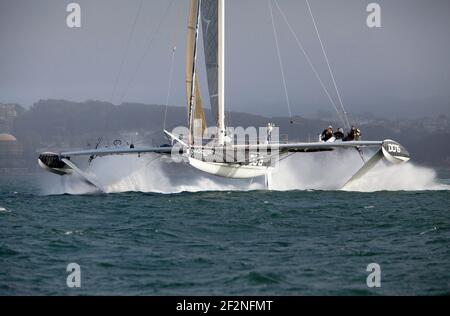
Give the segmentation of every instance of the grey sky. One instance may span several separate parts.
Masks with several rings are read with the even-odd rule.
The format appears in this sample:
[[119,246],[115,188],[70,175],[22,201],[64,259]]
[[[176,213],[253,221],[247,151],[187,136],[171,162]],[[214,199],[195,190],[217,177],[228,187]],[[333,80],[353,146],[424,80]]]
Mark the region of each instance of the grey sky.
[[[380,115],[408,116],[429,114],[450,113],[450,17],[450,0],[410,0],[378,1],[382,10],[382,28],[368,28],[366,24],[366,5],[373,1],[357,0],[309,0],[338,84],[344,104],[351,113],[368,111]],[[79,0],[82,10],[82,28],[70,30],[66,25],[66,5],[73,1],[53,0],[0,0],[0,102],[14,102],[27,106],[41,99],[53,98],[80,101],[90,99],[110,101],[111,96],[139,0]],[[227,109],[266,115],[288,115],[276,52],[267,0],[227,0],[226,95]],[[145,0],[112,103],[132,101],[165,104],[173,40],[176,36],[177,51],[170,104],[184,106],[185,99],[184,76],[184,54],[188,0],[175,0],[131,84],[130,80],[168,4],[169,0]],[[274,11],[293,114],[312,115],[319,109],[333,109],[275,7]],[[332,85],[306,5],[303,0],[278,0],[281,6],[331,92]],[[202,93],[206,96],[207,90],[202,72]]]

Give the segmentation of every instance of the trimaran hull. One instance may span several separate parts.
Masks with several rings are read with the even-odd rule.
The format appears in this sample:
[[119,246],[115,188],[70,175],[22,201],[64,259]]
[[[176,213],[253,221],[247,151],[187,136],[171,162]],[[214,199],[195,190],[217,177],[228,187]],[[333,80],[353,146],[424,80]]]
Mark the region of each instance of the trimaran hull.
[[266,175],[269,167],[261,166],[246,165],[235,163],[227,163],[207,162],[203,161],[190,157],[189,158],[189,164],[193,167],[204,172],[218,176],[230,178],[240,179],[244,179],[257,177]]

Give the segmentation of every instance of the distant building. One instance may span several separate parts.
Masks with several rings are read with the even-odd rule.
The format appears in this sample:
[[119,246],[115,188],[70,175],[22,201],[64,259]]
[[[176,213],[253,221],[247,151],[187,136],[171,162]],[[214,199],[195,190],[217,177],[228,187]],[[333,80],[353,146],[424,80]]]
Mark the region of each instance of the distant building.
[[12,130],[13,125],[14,121],[24,109],[20,106],[15,104],[0,104],[0,133],[10,133]]
[[9,134],[0,134],[0,173],[3,172],[13,171],[14,170],[21,171],[25,170],[25,163],[23,157],[23,148],[22,146],[13,135]]

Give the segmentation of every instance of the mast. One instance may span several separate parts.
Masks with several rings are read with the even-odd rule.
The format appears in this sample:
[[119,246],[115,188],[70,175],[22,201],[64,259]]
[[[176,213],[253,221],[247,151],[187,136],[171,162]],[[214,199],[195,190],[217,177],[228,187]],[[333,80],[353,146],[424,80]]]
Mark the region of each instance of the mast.
[[[195,112],[196,102],[196,97],[200,97],[200,95],[196,96],[196,91],[198,82],[196,76],[196,70],[197,50],[198,52],[197,46],[199,29],[200,9],[201,0],[197,0],[196,9],[196,15],[195,34],[193,44],[194,45],[193,50],[191,82],[189,104],[188,118],[189,122],[189,144],[192,144],[194,140],[194,121],[196,118]],[[193,2],[190,4],[195,5],[195,3]]]
[[224,145],[225,131],[225,0],[218,0],[218,119],[217,123],[218,133],[218,139],[219,145]]

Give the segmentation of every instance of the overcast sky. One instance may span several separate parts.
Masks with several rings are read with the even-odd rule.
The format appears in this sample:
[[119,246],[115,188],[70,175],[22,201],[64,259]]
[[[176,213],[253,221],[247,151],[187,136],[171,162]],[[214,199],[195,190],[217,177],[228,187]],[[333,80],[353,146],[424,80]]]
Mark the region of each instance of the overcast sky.
[[[0,102],[13,102],[28,106],[41,99],[53,98],[83,101],[89,99],[120,102],[165,103],[168,84],[172,46],[177,44],[170,104],[183,106],[185,102],[184,71],[185,58],[184,54],[188,0],[175,0],[164,16],[169,0],[145,0],[119,77],[119,70],[140,0],[80,0],[82,27],[69,29],[66,25],[66,6],[73,1],[55,0],[0,0]],[[309,0],[344,103],[350,113],[372,112],[378,115],[404,116],[450,114],[450,0],[412,0],[378,1],[381,7],[381,28],[368,28],[366,6],[373,1],[357,0]],[[226,109],[265,115],[288,115],[267,0],[227,0],[226,5]],[[273,7],[292,111],[295,115],[314,115],[318,109],[332,110],[331,105],[276,8]],[[304,0],[278,0],[280,5],[330,91],[333,87],[307,7]],[[204,65],[200,65],[202,92],[206,101]],[[116,77],[119,83],[114,91]],[[163,26],[156,32],[159,22]]]

